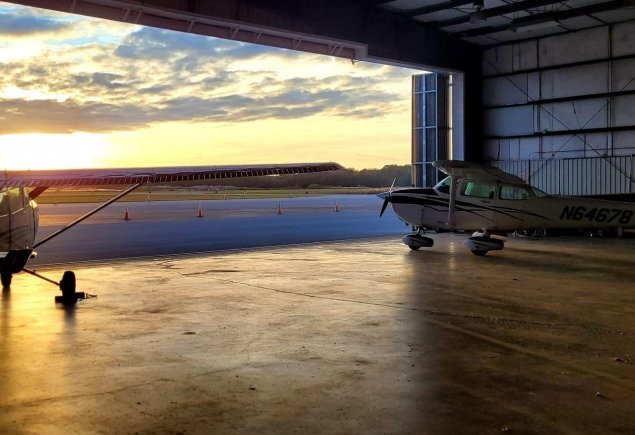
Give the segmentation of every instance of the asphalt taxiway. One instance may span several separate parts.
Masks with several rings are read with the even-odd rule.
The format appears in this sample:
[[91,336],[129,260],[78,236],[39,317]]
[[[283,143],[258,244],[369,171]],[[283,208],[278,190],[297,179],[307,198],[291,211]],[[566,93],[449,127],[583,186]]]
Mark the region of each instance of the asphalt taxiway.
[[[116,203],[111,205],[37,249],[39,255],[32,265],[157,255],[163,255],[315,242],[401,234],[407,229],[394,213],[387,213],[379,219],[381,200],[373,195],[332,195],[316,197],[296,197],[276,199],[250,199],[195,201],[165,201]],[[39,238],[43,238],[95,208],[96,204],[41,205]],[[122,220],[127,209],[129,221]],[[204,217],[198,217],[199,206]]]
[[[53,289],[30,275],[17,275],[12,290],[3,292],[0,308],[0,432],[13,434],[86,433],[156,434],[261,433],[423,434],[472,433],[635,433],[635,240],[567,238],[508,241],[505,250],[477,258],[463,247],[461,235],[439,234],[434,247],[416,252],[408,250],[396,236],[337,242],[83,264],[76,267],[80,290],[99,295],[70,308],[53,305]],[[52,276],[62,275],[64,266],[48,266],[39,271]]]

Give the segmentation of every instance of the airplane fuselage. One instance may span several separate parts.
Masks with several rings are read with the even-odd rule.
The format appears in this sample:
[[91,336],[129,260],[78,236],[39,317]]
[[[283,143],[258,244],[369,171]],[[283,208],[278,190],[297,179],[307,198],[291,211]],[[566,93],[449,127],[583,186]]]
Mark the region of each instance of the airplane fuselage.
[[[453,209],[450,214],[450,202],[449,182],[445,186],[441,183],[434,188],[416,188],[402,189],[391,192],[389,200],[394,210],[403,221],[415,227],[448,229],[508,231],[523,229],[580,228],[635,227],[635,204],[578,197],[567,197],[547,195],[527,185],[496,182],[477,182],[466,179],[462,179],[457,182]],[[448,188],[446,193],[444,187]]]
[[12,274],[20,271],[31,257],[39,222],[39,212],[37,204],[30,199],[25,188],[21,187],[8,187],[0,191],[0,277],[4,286],[10,284]]
[[12,250],[23,249],[28,249],[33,246],[38,227],[39,215],[38,207],[34,200],[30,200],[25,188],[17,187],[15,188],[6,188],[0,192],[0,252],[8,252]]

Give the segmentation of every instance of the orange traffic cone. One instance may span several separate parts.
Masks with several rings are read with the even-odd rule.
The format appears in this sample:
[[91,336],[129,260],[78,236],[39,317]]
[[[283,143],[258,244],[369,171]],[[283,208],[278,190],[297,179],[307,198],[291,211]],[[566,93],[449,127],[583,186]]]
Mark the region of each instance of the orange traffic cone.
[[277,214],[282,214],[281,205],[281,203],[278,204]]
[[129,218],[129,213],[127,205],[125,208],[124,218],[123,219],[127,221],[127,220],[131,220]]
[[200,203],[197,211],[197,217],[202,218],[203,216],[203,211],[201,206]]

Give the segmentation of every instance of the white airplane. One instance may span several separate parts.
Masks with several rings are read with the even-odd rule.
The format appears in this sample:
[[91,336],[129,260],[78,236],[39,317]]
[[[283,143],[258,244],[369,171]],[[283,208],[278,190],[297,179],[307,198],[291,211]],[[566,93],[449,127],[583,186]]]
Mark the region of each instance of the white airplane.
[[434,161],[433,166],[448,176],[432,188],[406,188],[387,192],[377,195],[385,200],[380,213],[381,217],[389,202],[400,219],[414,228],[416,232],[403,237],[403,242],[414,250],[433,246],[433,239],[421,235],[424,229],[458,230],[477,231],[463,243],[475,255],[483,256],[490,251],[503,249],[507,233],[517,230],[583,228],[635,227],[635,204],[622,202],[578,197],[551,196],[529,185],[520,178],[492,167],[456,160]]
[[[28,261],[36,256],[35,249],[86,219],[107,206],[147,183],[193,183],[210,180],[258,176],[268,176],[333,171],[343,169],[338,163],[310,163],[266,165],[190,167],[139,168],[22,171],[5,171],[0,174],[0,280],[4,288],[9,288],[13,274],[24,271],[50,282],[60,287],[63,295],[56,297],[56,301],[72,305],[85,294],[75,291],[76,286],[75,275],[70,271],[65,272],[59,283],[45,277],[25,267]],[[50,187],[69,186],[88,186],[91,185],[99,186],[110,185],[131,185],[111,199],[45,238],[36,242],[39,217],[38,207],[34,199]]]

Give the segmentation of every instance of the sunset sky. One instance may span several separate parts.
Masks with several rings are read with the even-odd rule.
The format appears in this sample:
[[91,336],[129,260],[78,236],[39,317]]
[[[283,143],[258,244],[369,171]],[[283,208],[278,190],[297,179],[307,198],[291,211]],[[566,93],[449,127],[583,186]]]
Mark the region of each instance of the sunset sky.
[[0,2],[0,166],[10,169],[139,166],[202,165],[335,161],[353,169],[371,168],[410,163],[410,77],[418,71],[335,58],[41,10]]

